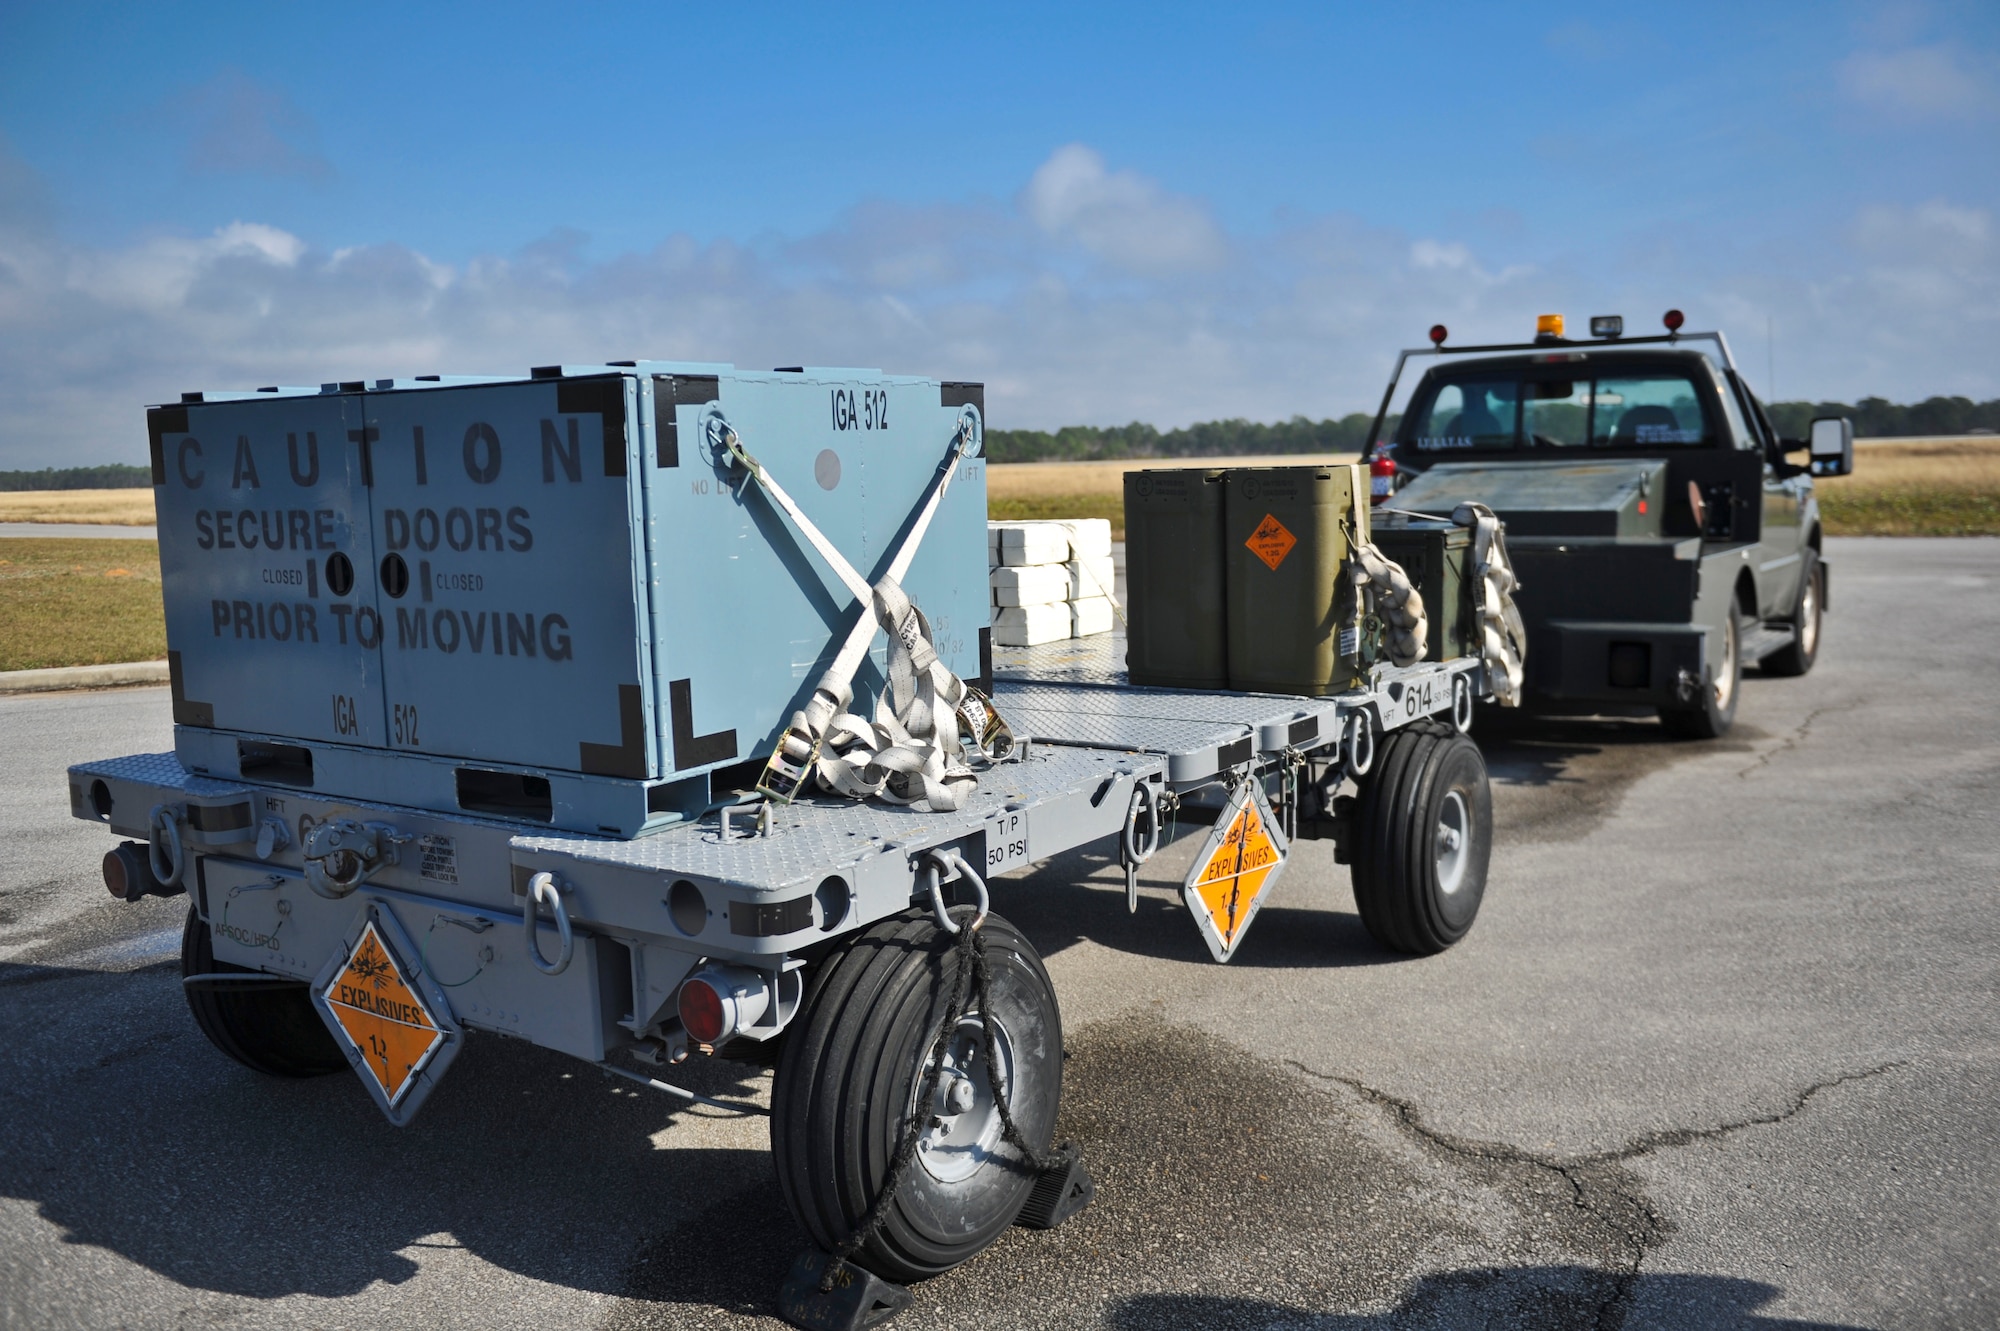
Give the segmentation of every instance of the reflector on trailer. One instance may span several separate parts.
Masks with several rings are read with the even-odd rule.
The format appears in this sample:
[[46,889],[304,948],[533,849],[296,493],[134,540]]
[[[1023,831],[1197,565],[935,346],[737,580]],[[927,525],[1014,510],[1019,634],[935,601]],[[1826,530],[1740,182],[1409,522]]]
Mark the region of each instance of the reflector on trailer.
[[722,998],[715,988],[704,979],[697,977],[684,984],[679,992],[678,1009],[682,1022],[690,1038],[702,1044],[714,1044],[721,1038],[726,1023]]

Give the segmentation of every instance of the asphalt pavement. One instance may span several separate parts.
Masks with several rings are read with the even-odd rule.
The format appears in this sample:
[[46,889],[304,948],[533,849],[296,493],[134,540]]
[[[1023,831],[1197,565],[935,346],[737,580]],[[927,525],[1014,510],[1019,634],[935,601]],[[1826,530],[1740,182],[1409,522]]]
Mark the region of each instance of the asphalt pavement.
[[[1404,960],[1371,944],[1326,845],[1304,843],[1232,964],[1216,967],[1173,896],[1194,846],[1186,838],[1147,865],[1140,912],[1127,915],[1119,869],[1104,856],[1069,855],[997,884],[996,903],[1046,954],[1070,1032],[1062,1133],[1080,1142],[1100,1186],[1096,1205],[1056,1232],[1013,1231],[967,1267],[922,1286],[899,1327],[1257,1327],[2000,1327],[2000,1037],[2000,709],[2000,540],[1831,540],[1832,606],[1819,667],[1802,681],[1747,677],[1736,729],[1721,742],[1670,742],[1650,720],[1539,722],[1483,715],[1477,730],[1495,781],[1496,844],[1483,914],[1467,940],[1436,959]],[[558,1056],[500,1039],[474,1040],[411,1128],[391,1128],[348,1077],[275,1083],[227,1062],[192,1027],[176,979],[183,900],[113,903],[97,879],[108,837],[67,815],[68,762],[171,745],[167,695],[160,688],[0,700],[0,1327],[770,1327],[771,1292],[801,1242],[773,1184],[763,1122],[679,1106]],[[711,1061],[685,1071],[696,1090],[763,1098],[767,1073]]]
[[57,523],[0,522],[0,538],[125,539],[156,540],[157,527],[101,524]]

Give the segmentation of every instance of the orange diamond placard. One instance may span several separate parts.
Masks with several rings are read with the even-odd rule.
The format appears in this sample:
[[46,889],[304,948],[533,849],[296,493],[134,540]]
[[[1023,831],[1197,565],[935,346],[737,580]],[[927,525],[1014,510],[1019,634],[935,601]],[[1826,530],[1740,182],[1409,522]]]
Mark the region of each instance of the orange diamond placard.
[[1182,887],[1184,900],[1219,962],[1227,962],[1282,870],[1288,849],[1281,831],[1276,826],[1261,791],[1252,783],[1241,788],[1231,797]]
[[393,1109],[413,1083],[416,1073],[447,1036],[421,996],[407,980],[382,938],[375,921],[370,918],[348,958],[322,990],[323,1001],[340,1030],[360,1056],[360,1062]]
[[1297,538],[1273,515],[1268,513],[1244,544],[1274,572],[1297,543]]

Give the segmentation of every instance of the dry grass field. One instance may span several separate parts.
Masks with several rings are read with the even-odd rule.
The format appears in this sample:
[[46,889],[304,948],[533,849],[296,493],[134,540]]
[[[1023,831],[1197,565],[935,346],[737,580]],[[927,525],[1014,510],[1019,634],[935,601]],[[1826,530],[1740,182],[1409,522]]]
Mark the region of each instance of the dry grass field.
[[[1856,471],[1849,477],[1818,480],[1816,485],[1828,534],[1842,535],[2000,535],[2000,437],[1863,441],[1856,448]],[[1352,461],[1352,456],[1324,459],[1296,456],[1204,459],[1134,459],[1111,462],[1000,464],[988,468],[989,511],[995,519],[1102,517],[1111,520],[1118,540],[1123,538],[1122,477],[1126,471],[1157,467],[1298,465],[1317,460]]]
[[166,651],[157,544],[141,540],[0,538],[0,671],[161,659]]
[[0,491],[0,522],[73,523],[150,526],[156,521],[152,488],[112,490]]

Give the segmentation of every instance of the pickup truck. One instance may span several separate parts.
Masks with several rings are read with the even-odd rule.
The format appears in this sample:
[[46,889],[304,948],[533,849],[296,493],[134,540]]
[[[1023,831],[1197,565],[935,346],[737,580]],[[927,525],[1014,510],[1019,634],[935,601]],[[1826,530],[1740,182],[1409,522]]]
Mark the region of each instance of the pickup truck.
[[[1432,328],[1432,347],[1402,352],[1372,431],[1378,527],[1414,513],[1447,514],[1460,502],[1484,502],[1501,517],[1520,586],[1515,599],[1528,631],[1525,688],[1528,705],[1546,711],[1595,712],[1653,707],[1670,734],[1693,738],[1718,737],[1733,723],[1741,668],[1752,664],[1773,675],[1803,675],[1815,662],[1828,600],[1828,570],[1812,476],[1845,474],[1852,469],[1852,424],[1838,417],[1814,420],[1811,441],[1781,439],[1738,371],[1723,333],[1682,333],[1680,311],[1669,311],[1664,336],[1625,337],[1619,316],[1598,316],[1589,341],[1566,339],[1561,316],[1545,315],[1533,343],[1448,348],[1443,325]],[[1382,439],[1382,423],[1413,357],[1439,357],[1416,381],[1392,438]]]

